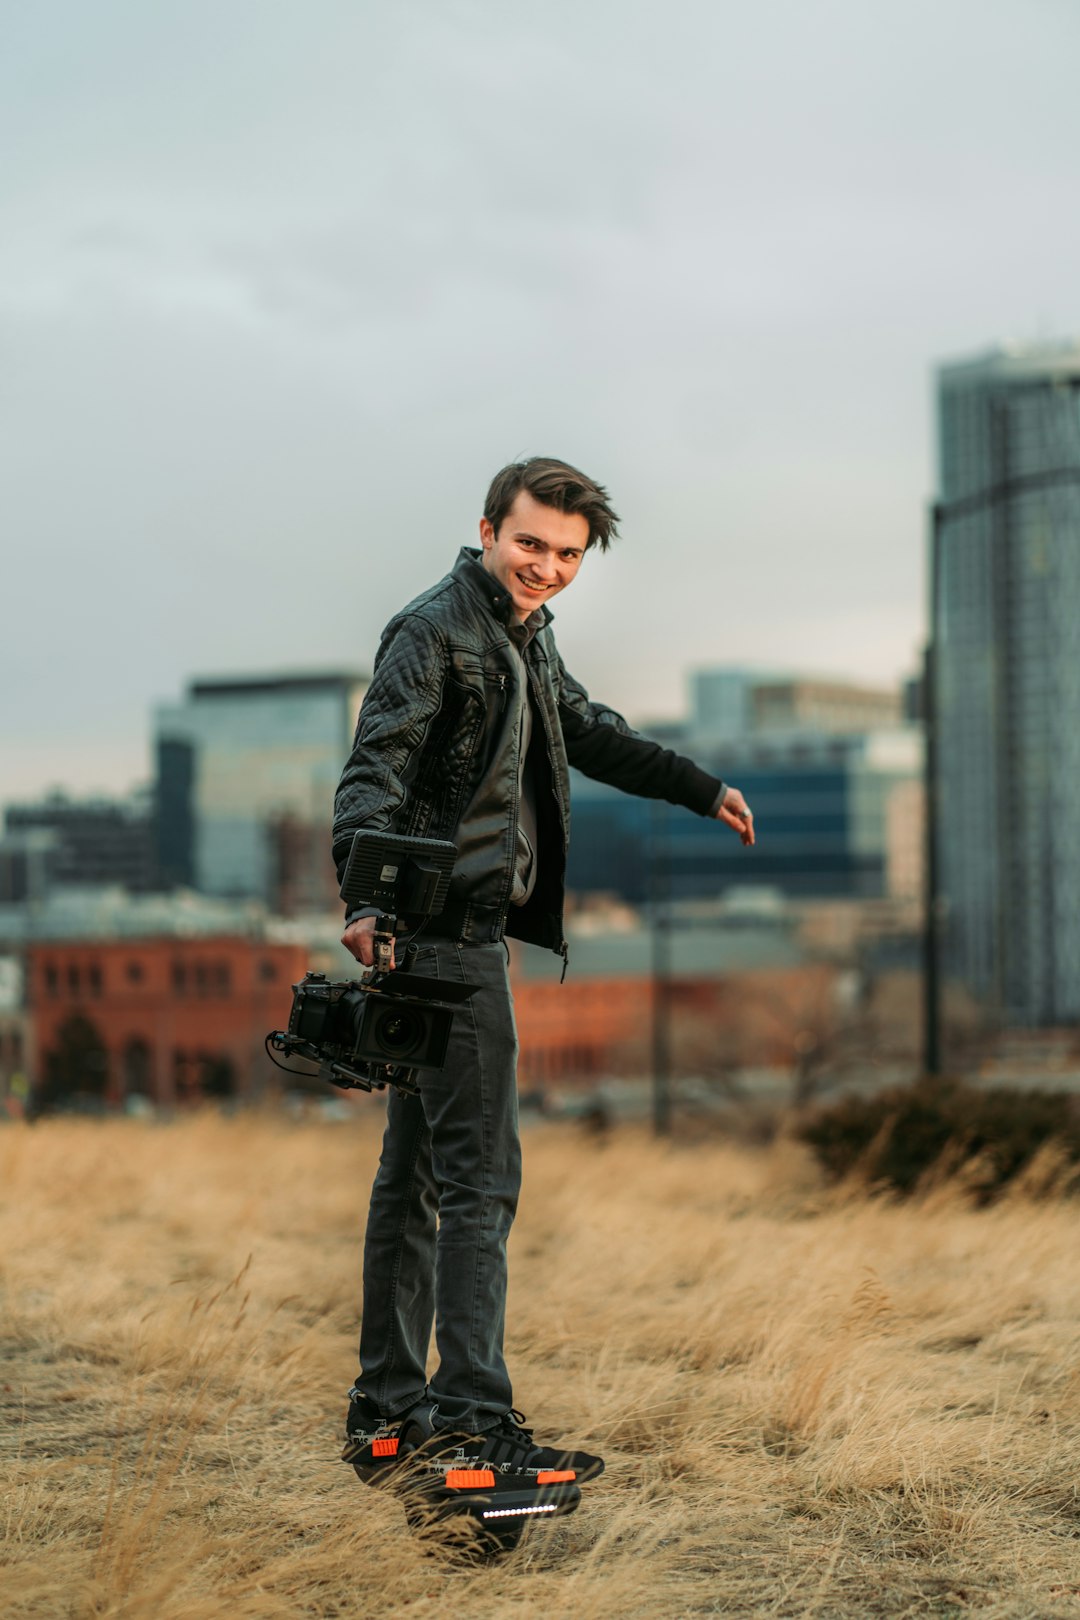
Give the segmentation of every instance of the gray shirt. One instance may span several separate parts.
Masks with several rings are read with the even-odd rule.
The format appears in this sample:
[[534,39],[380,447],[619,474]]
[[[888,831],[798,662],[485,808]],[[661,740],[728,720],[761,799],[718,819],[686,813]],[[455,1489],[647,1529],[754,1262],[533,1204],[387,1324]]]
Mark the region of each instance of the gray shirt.
[[524,905],[532,894],[536,880],[537,821],[535,777],[531,755],[531,748],[534,732],[530,685],[523,655],[530,640],[543,623],[543,616],[538,612],[531,615],[524,623],[509,627],[509,643],[518,668],[518,687],[521,693],[518,727],[519,748],[518,761],[519,809],[513,886],[510,898],[512,905]]

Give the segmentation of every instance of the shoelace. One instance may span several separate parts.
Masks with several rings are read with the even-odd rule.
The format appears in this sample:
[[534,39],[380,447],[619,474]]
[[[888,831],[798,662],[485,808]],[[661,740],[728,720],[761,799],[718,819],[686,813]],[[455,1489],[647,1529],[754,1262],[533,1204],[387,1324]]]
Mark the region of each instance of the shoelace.
[[499,1421],[495,1428],[502,1434],[506,1434],[515,1439],[521,1439],[531,1445],[533,1444],[533,1429],[525,1426],[525,1414],[515,1409],[510,1409]]

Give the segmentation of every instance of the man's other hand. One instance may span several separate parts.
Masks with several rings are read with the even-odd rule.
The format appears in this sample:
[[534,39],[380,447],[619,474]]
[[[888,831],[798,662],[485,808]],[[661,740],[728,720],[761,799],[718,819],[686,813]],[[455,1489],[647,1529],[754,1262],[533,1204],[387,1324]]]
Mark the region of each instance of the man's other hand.
[[[374,915],[355,920],[346,928],[341,941],[348,951],[366,968],[374,965],[374,947],[373,938],[377,919]],[[390,967],[392,971],[395,967],[394,948],[392,943]]]
[[755,842],[753,815],[742,794],[738,789],[728,786],[722,804],[716,812],[716,817],[738,832],[743,846],[752,846]]

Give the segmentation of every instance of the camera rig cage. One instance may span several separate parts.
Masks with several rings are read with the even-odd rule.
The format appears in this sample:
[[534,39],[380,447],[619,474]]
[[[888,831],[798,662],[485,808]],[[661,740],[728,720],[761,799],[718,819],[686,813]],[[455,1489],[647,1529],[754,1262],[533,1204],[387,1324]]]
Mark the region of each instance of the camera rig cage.
[[[347,904],[380,906],[373,937],[374,963],[358,980],[330,981],[321,973],[310,972],[294,988],[288,1029],[272,1031],[265,1039],[268,1053],[279,1068],[298,1075],[305,1071],[289,1069],[272,1055],[277,1052],[316,1063],[323,1078],[344,1089],[380,1090],[389,1083],[405,1094],[417,1094],[417,1070],[439,1070],[445,1061],[455,1007],[474,994],[476,986],[420,976],[411,971],[415,934],[443,908],[456,854],[454,843],[360,830],[355,834],[339,892]],[[400,950],[396,942],[399,932],[406,936]],[[404,911],[410,921],[398,921]],[[400,954],[400,966],[390,966]]]

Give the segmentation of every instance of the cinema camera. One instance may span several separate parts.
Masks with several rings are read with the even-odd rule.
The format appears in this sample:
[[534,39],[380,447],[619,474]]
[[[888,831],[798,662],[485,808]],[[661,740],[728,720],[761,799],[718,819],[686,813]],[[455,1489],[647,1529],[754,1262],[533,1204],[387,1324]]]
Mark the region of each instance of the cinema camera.
[[[455,844],[360,830],[355,835],[339,893],[346,904],[380,906],[374,933],[374,965],[358,980],[332,982],[320,973],[309,972],[294,988],[288,1030],[270,1032],[266,1049],[317,1063],[320,1075],[341,1088],[371,1091],[389,1084],[405,1094],[417,1094],[417,1071],[439,1069],[444,1065],[455,1007],[473,995],[477,986],[424,977],[409,970],[416,950],[412,937],[443,908],[456,853]],[[400,965],[391,970],[392,951]],[[403,912],[410,922],[398,923]]]

